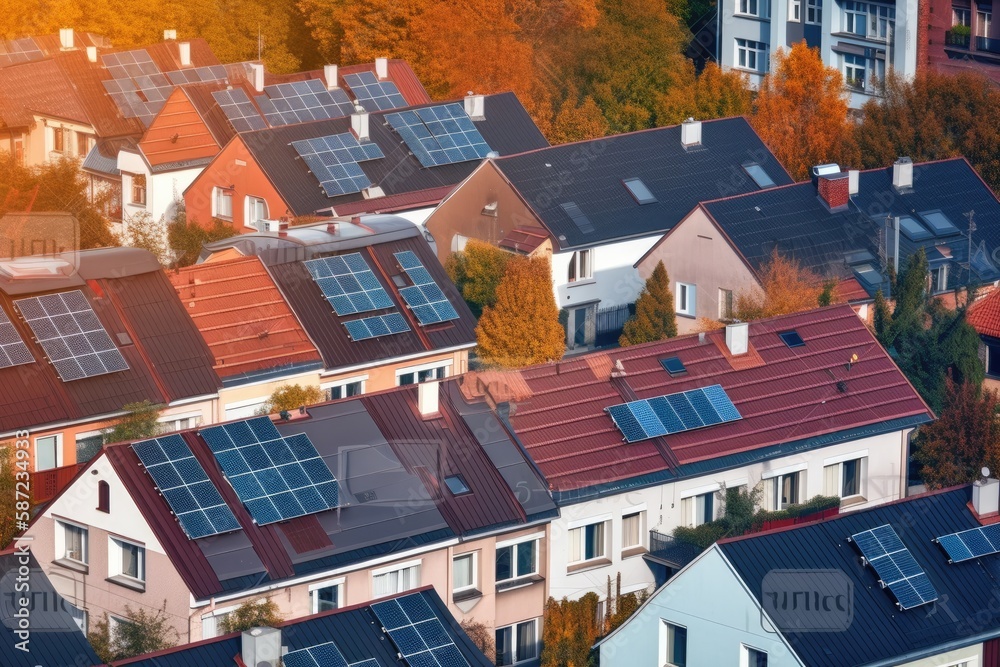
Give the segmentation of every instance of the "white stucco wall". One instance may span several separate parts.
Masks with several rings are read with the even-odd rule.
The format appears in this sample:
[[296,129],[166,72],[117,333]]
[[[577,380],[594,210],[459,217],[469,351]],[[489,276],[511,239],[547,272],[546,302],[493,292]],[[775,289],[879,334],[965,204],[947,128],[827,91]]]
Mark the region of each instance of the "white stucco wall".
[[633,265],[663,236],[659,234],[652,236],[602,245],[593,249],[592,254],[593,269],[591,279],[568,282],[568,271],[573,252],[554,252],[552,259],[553,287],[557,305],[561,308],[568,308],[581,304],[599,301],[599,308],[628,304],[635,301],[644,284]]

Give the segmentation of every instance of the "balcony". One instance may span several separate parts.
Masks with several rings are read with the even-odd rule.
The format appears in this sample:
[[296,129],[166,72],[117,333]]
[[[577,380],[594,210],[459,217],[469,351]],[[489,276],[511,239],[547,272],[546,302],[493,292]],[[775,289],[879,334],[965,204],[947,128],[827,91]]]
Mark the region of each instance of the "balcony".
[[73,464],[66,466],[35,472],[30,475],[30,487],[33,505],[38,505],[52,500],[73,478],[84,464]]
[[670,567],[676,570],[680,569],[696,558],[703,551],[699,546],[693,543],[681,540],[671,535],[661,533],[655,530],[650,530],[650,548],[645,557]]
[[968,34],[957,33],[952,31],[947,31],[945,34],[945,45],[956,48],[965,49],[970,49],[971,36]]
[[994,54],[1000,54],[1000,39],[989,38],[987,37],[977,36],[975,39],[975,43],[976,51]]

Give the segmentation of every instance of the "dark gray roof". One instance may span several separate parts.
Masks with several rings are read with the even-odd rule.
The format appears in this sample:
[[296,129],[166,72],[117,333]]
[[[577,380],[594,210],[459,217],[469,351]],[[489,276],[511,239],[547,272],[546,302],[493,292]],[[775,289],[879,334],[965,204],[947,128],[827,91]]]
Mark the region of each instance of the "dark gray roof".
[[[756,191],[760,188],[741,166],[750,163],[760,164],[777,186],[792,183],[791,178],[753,130],[744,117],[702,122],[702,146],[686,149],[681,145],[681,126],[653,129],[541,149],[494,160],[496,165],[553,236],[560,249],[591,246],[625,238],[647,236],[668,231],[701,202],[710,199]],[[639,177],[657,199],[655,203],[639,205],[623,184],[623,180]],[[563,207],[574,203],[591,224],[578,226]]]
[[[915,217],[923,211],[941,210],[959,230],[959,234],[913,242],[900,233],[900,264],[905,266],[906,257],[924,247],[933,266],[940,255],[934,248],[939,245],[947,248],[951,255],[948,288],[966,284],[969,278],[968,270],[959,265],[968,260],[967,220],[965,214],[974,209],[977,228],[973,235],[973,253],[978,251],[989,259],[1000,246],[1000,202],[963,157],[913,165],[913,188],[899,193],[892,185],[892,168],[864,171],[859,174],[859,189],[847,209],[831,211],[820,199],[815,185],[808,182],[705,203],[704,207],[752,267],[759,268],[776,248],[822,276],[851,277],[852,270],[845,258],[860,258],[856,253],[866,253],[871,259],[861,259],[859,263],[878,264],[880,232],[885,239],[886,217],[909,215]],[[879,287],[888,295],[888,285],[877,282],[873,284],[859,278],[859,282],[872,296]],[[996,271],[985,271],[977,276],[980,280],[993,280],[1000,276]]]
[[[965,486],[849,513],[821,522],[720,542],[718,546],[755,597],[762,603],[764,578],[774,570],[833,570],[844,574],[853,585],[853,621],[841,632],[783,632],[785,638],[808,667],[851,667],[876,664],[900,664],[1000,635],[1000,610],[995,601],[1000,598],[1000,554],[950,565],[943,549],[932,541],[937,537],[980,526],[967,505],[971,487]],[[882,589],[872,568],[863,566],[857,548],[846,541],[851,535],[889,523],[929,577],[939,595],[938,602],[900,612],[888,592]]]

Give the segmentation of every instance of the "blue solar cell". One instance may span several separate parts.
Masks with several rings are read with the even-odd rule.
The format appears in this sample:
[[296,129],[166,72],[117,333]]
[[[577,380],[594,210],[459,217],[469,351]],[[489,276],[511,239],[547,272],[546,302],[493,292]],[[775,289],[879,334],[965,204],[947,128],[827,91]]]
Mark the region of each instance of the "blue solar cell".
[[634,442],[646,439],[646,434],[633,413],[627,405],[622,405],[612,406],[606,409],[616,424],[623,434],[627,442]]
[[332,503],[325,500],[316,487],[310,486],[297,488],[292,492],[304,511],[308,514],[326,510],[331,504],[337,506],[337,499],[332,499]]
[[335,296],[328,299],[337,314],[342,316],[345,315],[349,315],[358,312],[351,299],[346,296]]
[[266,497],[243,501],[254,520],[259,525],[264,525],[270,523],[274,523],[285,519],[270,500]]
[[414,627],[427,647],[432,649],[453,643],[451,638],[440,621],[436,618],[432,618],[416,623]]
[[313,659],[308,650],[290,651],[282,657],[282,664],[286,667],[318,667],[318,663]]
[[924,572],[922,574],[915,576],[908,580],[920,597],[923,603],[932,602],[938,598],[938,593],[930,580]]
[[236,422],[234,423],[226,424],[221,427],[225,430],[234,444],[238,447],[245,446],[259,441],[254,435],[251,430],[248,422]]
[[234,445],[225,430],[219,427],[200,430],[199,434],[206,442],[213,453],[217,455],[221,452],[233,449]]
[[154,465],[166,462],[168,460],[157,440],[153,439],[133,444],[133,449],[147,468]]
[[319,494],[322,499],[331,507],[335,507],[339,506],[339,484],[335,481],[316,484],[314,488]]
[[290,490],[285,492],[275,493],[272,492],[269,498],[283,518],[293,518],[298,516],[302,516],[305,512],[294,495]]
[[1000,524],[990,524],[979,529],[982,533],[990,542],[993,546],[995,550],[1000,551]]
[[703,392],[724,421],[733,421],[741,418],[740,414],[733,404],[723,388],[719,385],[714,385],[703,388]]
[[214,534],[218,532],[203,511],[198,510],[177,516],[182,527],[187,534],[193,538],[206,536]]
[[649,405],[647,401],[636,401],[625,404],[632,412],[647,438],[665,435],[668,431],[656,415]]
[[413,626],[404,626],[390,632],[390,636],[402,655],[407,656],[425,651],[428,649],[418,633]]
[[454,643],[433,649],[432,653],[437,662],[440,667],[465,667],[469,664]]
[[441,289],[434,282],[429,284],[419,285],[424,297],[431,303],[447,300],[446,297]]
[[433,619],[437,619],[436,615],[427,603],[422,594],[416,593],[402,597],[397,600],[400,606],[409,619],[411,623],[416,623]]
[[314,458],[300,461],[302,467],[313,483],[325,482],[333,479],[332,473],[323,459],[316,456]]
[[668,434],[680,432],[685,430],[683,424],[664,397],[656,397],[648,401],[649,405],[666,429]]
[[187,458],[175,458],[173,464],[176,471],[185,484],[192,484],[205,478],[205,473],[200,464],[196,459],[192,458],[188,450]]
[[318,664],[322,667],[347,667],[347,663],[341,652],[333,642],[329,642],[317,646],[311,647],[309,651]]
[[395,305],[384,290],[368,291],[367,295],[373,304],[374,309],[378,309],[391,308]]
[[446,301],[440,301],[433,304],[440,321],[449,321],[460,318],[457,312],[450,302]]
[[240,448],[240,452],[243,456],[252,471],[257,471],[270,466],[270,460],[262,446],[258,444],[249,444]]
[[429,304],[414,306],[411,309],[421,325],[425,325],[437,323],[441,321],[440,317],[433,305]]
[[870,563],[874,567],[881,581],[887,585],[905,578],[900,569],[894,563],[891,556],[886,555],[876,559]]
[[[905,550],[891,553],[887,557],[900,572],[902,578],[907,578],[915,576],[923,572],[920,566],[909,551]],[[887,559],[880,559],[878,568],[884,567],[883,561]]]
[[851,538],[866,559],[870,561],[875,558],[883,556],[886,554],[885,550],[870,531],[866,531],[853,535]]
[[[259,442],[277,439],[281,437],[280,434],[269,417],[262,416],[249,419],[244,422],[249,429],[257,438]],[[237,422],[232,425],[234,426],[240,422]]]
[[435,284],[435,282],[428,271],[422,266],[416,267],[407,270],[407,273],[415,285]]
[[698,428],[704,425],[697,413],[684,393],[673,394],[666,397],[667,401],[681,420],[687,430]]
[[241,527],[237,519],[228,506],[218,506],[206,508],[204,512],[206,516],[211,522],[214,528],[216,533],[226,532],[238,529]]
[[409,620],[396,600],[388,600],[388,601],[376,603],[371,605],[372,610],[375,614],[382,626],[387,630],[393,630],[410,624]]
[[439,667],[437,661],[429,650],[424,652],[415,654],[406,657],[406,661],[410,667]]
[[399,313],[394,312],[383,316],[383,320],[390,330],[391,335],[392,334],[402,333],[411,330],[404,319]]
[[147,467],[147,471],[152,475],[157,486],[161,489],[168,489],[185,485],[184,481],[176,471],[172,464],[167,463],[155,466]]
[[975,558],[993,553],[995,551],[988,539],[984,536],[980,530],[970,530],[962,533],[962,539]]
[[182,486],[174,488],[160,491],[161,492],[175,514],[179,514],[194,511],[199,509],[199,504],[187,487]]
[[215,454],[217,460],[227,475],[232,476],[250,472],[250,469],[239,450],[235,449],[228,450],[219,452]]
[[400,267],[405,271],[411,268],[422,267],[422,263],[416,255],[416,254],[411,251],[404,251],[395,253],[394,256],[399,263]]
[[400,293],[406,303],[406,304],[413,308],[427,303],[427,299],[424,295],[423,290],[416,286],[401,288]]
[[945,550],[951,562],[956,563],[974,558],[972,553],[965,544],[960,534],[950,534],[938,538],[938,542]]
[[312,483],[300,464],[298,462],[281,466],[276,469],[290,489],[296,489],[308,486]]
[[339,296],[344,294],[344,290],[338,278],[330,276],[332,277],[323,277],[316,280],[317,284],[320,288],[324,296],[328,298],[335,296]]
[[702,390],[695,390],[684,393],[689,400],[705,426],[713,425],[724,421],[718,413]]
[[286,443],[291,451],[299,461],[314,457],[317,455],[315,448],[305,434],[299,433],[290,436],[285,439]]
[[247,474],[229,477],[230,482],[240,499],[245,503],[249,500],[265,496],[266,492],[257,480],[255,474],[249,473]]
[[872,529],[871,533],[878,541],[885,553],[890,553],[901,550],[906,548],[891,525],[886,524],[882,526]]
[[258,470],[254,473],[258,481],[269,495],[289,490],[287,484],[276,468],[267,468]]
[[910,582],[906,580],[902,580],[891,586],[890,590],[895,597],[900,607],[905,610],[919,606],[924,603],[921,597]]
[[364,320],[353,320],[344,322],[345,329],[346,328],[351,339],[356,341],[366,339],[372,337],[371,333]]

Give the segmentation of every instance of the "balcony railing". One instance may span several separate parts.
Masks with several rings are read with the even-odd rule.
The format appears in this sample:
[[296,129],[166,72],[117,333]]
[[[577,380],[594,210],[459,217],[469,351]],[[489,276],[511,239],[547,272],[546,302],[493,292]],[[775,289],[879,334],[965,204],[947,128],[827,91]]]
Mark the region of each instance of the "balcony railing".
[[956,47],[964,49],[969,49],[970,47],[971,36],[968,34],[962,34],[951,31],[947,31],[945,34],[945,44],[948,46]]
[[678,539],[671,535],[661,533],[655,530],[650,530],[650,543],[649,556],[659,561],[669,564],[676,569],[680,569],[693,560],[703,551],[698,545]]
[[31,473],[30,479],[32,499],[34,505],[50,501],[71,481],[83,464],[74,464],[70,465]]
[[1000,54],[1000,39],[996,39],[985,37],[977,36],[975,42],[977,51],[978,51],[996,54]]

